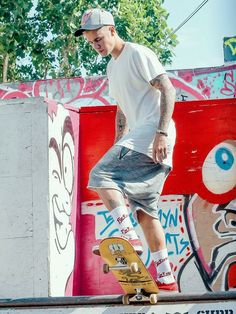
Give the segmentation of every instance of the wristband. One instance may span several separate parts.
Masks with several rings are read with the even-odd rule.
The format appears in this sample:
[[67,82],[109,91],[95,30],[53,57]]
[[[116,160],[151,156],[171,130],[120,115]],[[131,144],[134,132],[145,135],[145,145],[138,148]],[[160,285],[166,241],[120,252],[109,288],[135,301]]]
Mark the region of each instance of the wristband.
[[158,129],[157,128],[156,133],[163,135],[167,137],[168,135],[168,133],[163,131],[163,130]]

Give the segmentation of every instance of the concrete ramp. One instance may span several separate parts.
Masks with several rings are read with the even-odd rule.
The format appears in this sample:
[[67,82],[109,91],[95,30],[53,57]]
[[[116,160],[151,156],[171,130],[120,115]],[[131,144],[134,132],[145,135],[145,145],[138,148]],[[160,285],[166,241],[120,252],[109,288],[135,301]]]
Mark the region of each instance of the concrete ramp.
[[132,305],[122,305],[122,296],[118,295],[106,296],[95,296],[91,297],[87,296],[77,297],[35,298],[27,299],[10,299],[0,300],[0,313],[11,314],[39,314],[43,313],[58,314],[92,314],[174,314],[236,314],[236,292],[225,292],[223,293],[210,293],[199,295],[188,294],[168,295],[160,295],[158,298],[158,303],[154,305],[139,303]]

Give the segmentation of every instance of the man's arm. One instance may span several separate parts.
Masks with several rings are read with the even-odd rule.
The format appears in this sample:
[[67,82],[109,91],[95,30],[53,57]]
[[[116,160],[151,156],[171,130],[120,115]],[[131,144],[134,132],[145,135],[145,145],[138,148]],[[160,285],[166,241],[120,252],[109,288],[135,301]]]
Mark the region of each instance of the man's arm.
[[[166,135],[163,134],[167,133],[168,127],[173,113],[175,101],[175,97],[176,95],[175,90],[167,75],[168,74],[162,74],[151,80],[150,84],[161,92],[160,113],[160,119],[159,124],[157,127],[157,131],[154,141],[153,148],[153,159],[156,163],[161,162],[167,157],[167,146]],[[162,132],[164,133],[159,133],[158,132]]]
[[128,131],[128,127],[126,118],[124,114],[120,108],[121,107],[117,106],[116,120],[115,124],[116,128],[115,143],[121,139]]

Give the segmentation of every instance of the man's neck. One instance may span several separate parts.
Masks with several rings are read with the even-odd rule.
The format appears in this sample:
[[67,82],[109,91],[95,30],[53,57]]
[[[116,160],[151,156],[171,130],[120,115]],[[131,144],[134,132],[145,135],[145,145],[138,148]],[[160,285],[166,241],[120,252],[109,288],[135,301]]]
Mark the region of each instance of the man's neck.
[[123,40],[119,37],[117,37],[116,43],[114,48],[111,54],[114,59],[118,58],[124,48],[125,44],[124,40]]

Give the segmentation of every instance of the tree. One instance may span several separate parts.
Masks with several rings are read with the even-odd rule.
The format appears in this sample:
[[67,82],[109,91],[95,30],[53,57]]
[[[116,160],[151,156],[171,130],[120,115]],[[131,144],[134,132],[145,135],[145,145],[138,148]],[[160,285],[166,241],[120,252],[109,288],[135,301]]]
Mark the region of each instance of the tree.
[[44,78],[51,77],[70,77],[75,76],[75,70],[78,66],[78,51],[74,36],[70,26],[74,17],[74,8],[79,5],[80,0],[38,0],[36,11],[33,22],[34,26],[34,38],[36,39],[31,52],[32,63],[35,69],[35,74],[38,78],[43,75]]
[[[34,14],[32,15],[32,4],[31,0],[1,0],[0,33],[0,64],[3,70],[2,80],[34,80],[46,78],[81,76],[85,69],[87,75],[98,75],[105,74],[106,64],[110,58],[100,58],[86,42],[83,38],[76,39],[73,34],[76,29],[80,27],[80,22],[82,14],[88,7],[98,7],[98,1],[78,0],[32,0],[35,5]],[[113,14],[115,19],[117,31],[124,40],[137,42],[148,46],[156,52],[164,65],[170,63],[173,55],[173,49],[177,43],[175,35],[171,35],[171,30],[167,25],[168,14],[162,6],[164,0],[101,0],[99,5]],[[26,56],[29,62],[21,62]]]
[[28,34],[29,30],[28,23],[28,15],[33,5],[30,0],[1,0],[0,19],[0,65],[2,69],[1,74],[1,80],[4,82],[8,81],[8,79],[16,79],[20,78],[17,68],[17,60],[24,58],[26,54],[28,48],[28,44],[27,39],[29,38]]

